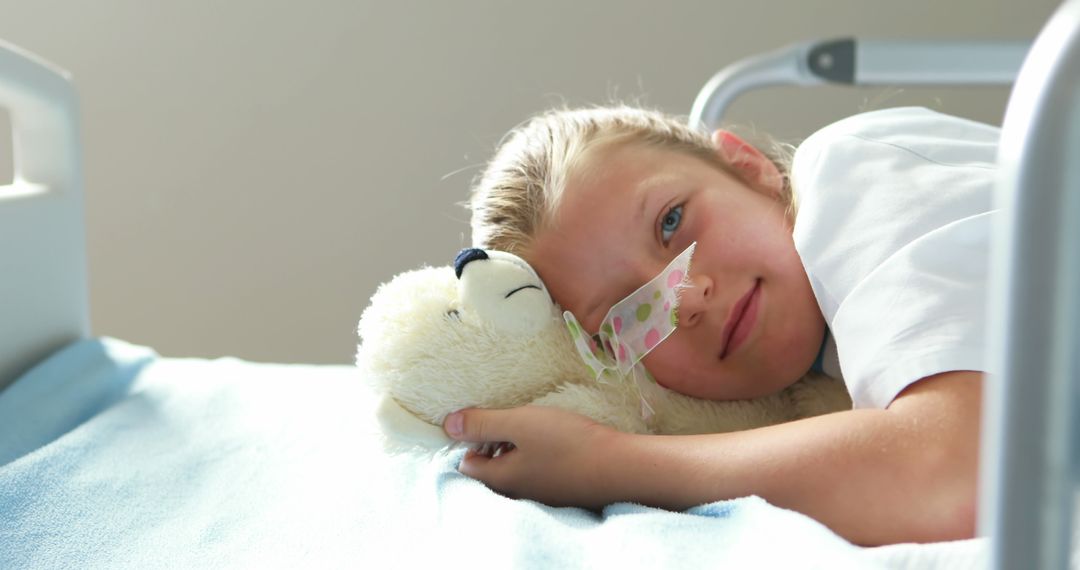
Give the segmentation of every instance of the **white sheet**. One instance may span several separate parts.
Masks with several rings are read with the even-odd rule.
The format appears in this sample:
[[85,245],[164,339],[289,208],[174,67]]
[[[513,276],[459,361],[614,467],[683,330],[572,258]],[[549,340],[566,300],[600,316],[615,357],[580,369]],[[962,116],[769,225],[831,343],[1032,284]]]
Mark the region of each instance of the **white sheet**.
[[[847,543],[815,521],[753,497],[705,505],[680,514],[625,503],[612,505],[599,514],[505,499],[455,471],[458,454],[424,458],[385,455],[371,419],[372,399],[353,367],[259,364],[235,360],[161,359],[146,349],[111,340],[71,346],[0,394],[0,455],[19,456],[0,467],[0,568],[299,567],[578,567],[657,568],[673,567],[964,568],[978,562],[979,543],[863,550]],[[38,421],[16,439],[7,435],[36,413],[27,394],[37,394],[36,410],[56,408],[49,421]],[[96,395],[98,404],[89,408],[72,405]]]

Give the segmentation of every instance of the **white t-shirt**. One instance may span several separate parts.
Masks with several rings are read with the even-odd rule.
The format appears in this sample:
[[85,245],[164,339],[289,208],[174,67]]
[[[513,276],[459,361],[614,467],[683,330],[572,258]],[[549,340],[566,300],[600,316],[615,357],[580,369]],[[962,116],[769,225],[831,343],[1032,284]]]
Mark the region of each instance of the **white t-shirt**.
[[918,108],[897,108],[861,114],[832,124],[809,137],[796,151],[791,176],[799,207],[794,230],[795,243],[835,343],[840,371],[857,408],[885,408],[906,386],[929,375],[956,370],[985,370],[985,308],[990,243],[998,128]]

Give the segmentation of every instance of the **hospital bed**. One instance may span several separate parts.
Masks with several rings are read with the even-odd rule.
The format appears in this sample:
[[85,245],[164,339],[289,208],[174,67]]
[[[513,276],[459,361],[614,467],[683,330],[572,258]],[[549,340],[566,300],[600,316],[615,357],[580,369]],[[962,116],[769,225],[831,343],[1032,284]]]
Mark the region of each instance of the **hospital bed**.
[[1067,1],[1033,44],[905,44],[845,40],[806,44],[734,64],[712,79],[694,103],[691,120],[702,126],[717,125],[732,98],[764,85],[821,83],[878,84],[1010,82],[1020,69],[1003,127],[999,200],[1011,213],[996,239],[992,316],[996,375],[988,384],[982,474],[981,538],[947,543],[862,549],[847,543],[814,521],[752,497],[712,503],[679,514],[626,503],[611,505],[599,513],[504,499],[454,471],[460,451],[425,457],[384,454],[370,415],[371,396],[353,368],[160,357],[150,348],[90,335],[83,216],[82,168],[76,93],[65,72],[13,46],[0,44],[0,106],[9,110],[15,142],[14,182],[0,188],[0,567],[277,567],[281,566],[620,567],[624,568],[677,566],[977,568],[1061,568],[1070,562],[1072,504],[1077,472],[1077,362],[1073,355],[1080,314],[1076,300],[1080,224],[1067,223],[1080,212],[1080,150],[1080,0]]

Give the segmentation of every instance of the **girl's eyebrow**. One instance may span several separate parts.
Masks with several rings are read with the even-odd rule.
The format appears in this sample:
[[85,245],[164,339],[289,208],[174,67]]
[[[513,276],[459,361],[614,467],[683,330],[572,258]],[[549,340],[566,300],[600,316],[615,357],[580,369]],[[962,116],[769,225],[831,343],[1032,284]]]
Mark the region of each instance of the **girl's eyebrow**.
[[650,205],[658,200],[650,200],[649,197],[655,195],[660,188],[672,184],[677,180],[677,176],[667,173],[661,173],[645,179],[639,184],[636,190],[641,197],[639,210],[635,219],[639,223],[643,220],[647,212],[651,210]]

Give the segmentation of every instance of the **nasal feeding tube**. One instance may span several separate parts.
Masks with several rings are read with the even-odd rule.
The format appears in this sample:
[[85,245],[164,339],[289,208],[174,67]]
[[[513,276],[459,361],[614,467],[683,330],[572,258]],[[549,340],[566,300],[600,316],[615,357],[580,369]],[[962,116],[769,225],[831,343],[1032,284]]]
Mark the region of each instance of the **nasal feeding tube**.
[[645,396],[646,384],[656,382],[640,361],[651,351],[674,332],[678,324],[679,293],[688,283],[691,258],[696,246],[695,241],[667,265],[657,276],[611,307],[601,322],[599,332],[591,337],[570,311],[564,311],[563,316],[575,345],[583,361],[599,381],[606,374],[615,374],[621,379],[633,374],[642,404],[642,415],[647,421],[654,413]]

